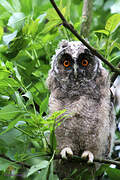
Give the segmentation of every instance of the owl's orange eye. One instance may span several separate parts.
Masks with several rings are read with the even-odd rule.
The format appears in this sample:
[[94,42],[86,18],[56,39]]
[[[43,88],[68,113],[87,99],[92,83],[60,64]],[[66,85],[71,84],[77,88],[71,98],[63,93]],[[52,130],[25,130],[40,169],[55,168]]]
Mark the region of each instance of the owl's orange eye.
[[82,59],[82,63],[81,61],[82,66],[86,67],[87,65],[88,67],[88,60],[86,59]]
[[63,64],[65,68],[66,67],[69,67],[70,65],[70,61],[69,60],[65,60]]

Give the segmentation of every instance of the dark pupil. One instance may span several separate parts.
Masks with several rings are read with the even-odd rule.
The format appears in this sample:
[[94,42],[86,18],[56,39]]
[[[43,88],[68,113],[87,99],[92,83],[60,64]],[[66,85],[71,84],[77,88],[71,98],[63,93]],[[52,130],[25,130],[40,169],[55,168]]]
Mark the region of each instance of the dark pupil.
[[65,64],[66,65],[70,64],[69,63],[66,59]]
[[85,59],[83,62],[83,64],[86,64],[87,63]]

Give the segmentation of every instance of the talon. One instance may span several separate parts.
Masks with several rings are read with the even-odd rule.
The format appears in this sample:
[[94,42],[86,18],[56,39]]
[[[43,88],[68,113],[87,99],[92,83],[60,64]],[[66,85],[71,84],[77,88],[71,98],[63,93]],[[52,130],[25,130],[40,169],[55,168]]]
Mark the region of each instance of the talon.
[[60,153],[60,154],[63,159],[67,159],[67,154],[69,156],[73,156],[73,152],[72,152],[71,148],[68,147],[63,149],[62,150]]
[[84,159],[87,159],[88,157],[88,163],[93,163],[94,157],[93,153],[92,153],[89,151],[85,151],[83,152],[81,157]]

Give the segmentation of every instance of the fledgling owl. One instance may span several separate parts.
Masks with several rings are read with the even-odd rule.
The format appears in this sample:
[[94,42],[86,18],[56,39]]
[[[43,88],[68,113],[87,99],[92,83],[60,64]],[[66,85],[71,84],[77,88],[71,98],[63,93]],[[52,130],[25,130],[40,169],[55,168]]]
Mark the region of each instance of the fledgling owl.
[[[94,158],[106,158],[110,156],[112,151],[113,143],[115,128],[115,120],[110,95],[110,82],[108,72],[102,67],[101,63],[81,42],[77,41],[71,41],[63,40],[59,45],[59,47],[56,52],[52,59],[51,69],[49,73],[47,81],[49,90],[51,91],[49,102],[49,109],[50,113],[64,109],[66,109],[65,114],[68,114],[68,118],[62,120],[62,123],[56,129],[56,136],[59,150],[62,157],[66,158],[67,154],[73,155],[73,154],[84,157],[88,157],[88,161],[92,162]],[[64,172],[59,173],[61,178],[67,176],[67,170],[64,170]],[[72,168],[67,165],[68,170],[69,172]],[[72,165],[75,167],[78,165]]]

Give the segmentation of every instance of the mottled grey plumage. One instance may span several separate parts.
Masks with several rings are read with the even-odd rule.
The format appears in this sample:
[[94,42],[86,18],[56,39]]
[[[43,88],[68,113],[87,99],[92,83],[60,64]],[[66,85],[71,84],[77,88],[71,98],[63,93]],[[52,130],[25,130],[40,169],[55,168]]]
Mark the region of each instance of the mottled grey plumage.
[[[64,118],[60,126],[56,130],[56,136],[58,144],[58,149],[62,152],[64,157],[66,151],[68,154],[71,153],[81,156],[84,151],[88,151],[92,153],[95,158],[106,158],[110,156],[112,151],[114,135],[115,127],[115,123],[113,109],[110,97],[110,84],[108,72],[103,68],[100,61],[94,56],[91,53],[81,42],[77,41],[68,41],[64,40],[59,44],[59,48],[56,50],[56,53],[53,57],[52,62],[47,81],[49,89],[51,93],[49,101],[49,109],[50,113],[52,113],[59,110],[66,109],[66,114],[69,114],[69,116],[65,121]],[[70,61],[70,66],[67,64],[64,66],[65,60]],[[66,150],[63,152],[64,147],[65,148],[68,148],[68,152]],[[69,67],[65,67],[66,65]]]

